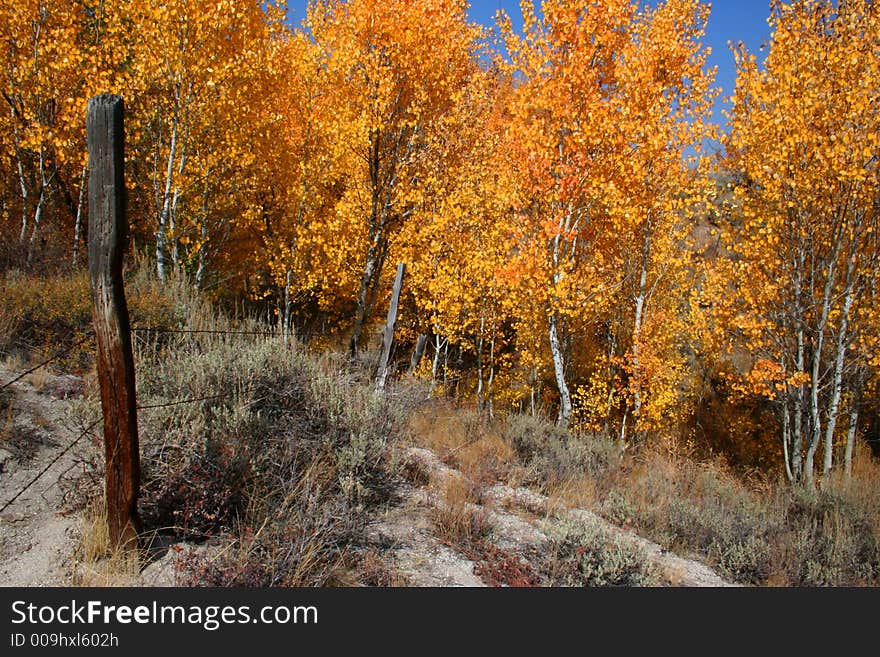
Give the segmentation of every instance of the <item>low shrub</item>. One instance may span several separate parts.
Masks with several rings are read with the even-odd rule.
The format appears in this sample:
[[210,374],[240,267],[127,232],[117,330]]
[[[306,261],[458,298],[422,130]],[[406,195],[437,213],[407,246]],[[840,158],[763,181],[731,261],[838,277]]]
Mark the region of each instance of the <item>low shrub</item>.
[[599,528],[580,523],[566,521],[550,525],[547,531],[551,541],[541,557],[539,568],[551,586],[583,587],[622,586],[654,586],[660,584],[660,576],[643,551],[619,537],[609,535]]
[[520,460],[534,470],[540,481],[551,486],[587,475],[600,482],[615,471],[620,465],[619,449],[613,441],[600,436],[572,435],[564,429],[544,419],[520,414],[512,414],[506,418],[504,437],[513,447]]

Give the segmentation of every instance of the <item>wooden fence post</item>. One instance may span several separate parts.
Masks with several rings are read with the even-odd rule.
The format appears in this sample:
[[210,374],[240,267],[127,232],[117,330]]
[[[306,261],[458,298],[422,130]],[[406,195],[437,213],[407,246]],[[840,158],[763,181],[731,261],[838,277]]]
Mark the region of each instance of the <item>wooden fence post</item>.
[[376,391],[380,392],[384,389],[387,377],[388,365],[393,339],[394,329],[397,318],[399,300],[405,269],[405,263],[399,263],[397,269],[392,295],[383,336],[383,349],[379,364]]
[[129,320],[123,285],[122,262],[128,233],[124,173],[124,105],[121,96],[103,94],[89,100],[87,114],[87,140],[89,160],[89,220],[88,249],[94,324],[98,353],[98,370],[104,426],[107,516],[111,546],[115,548],[132,548],[137,546],[138,535],[142,528],[137,506],[140,472],[135,379]]

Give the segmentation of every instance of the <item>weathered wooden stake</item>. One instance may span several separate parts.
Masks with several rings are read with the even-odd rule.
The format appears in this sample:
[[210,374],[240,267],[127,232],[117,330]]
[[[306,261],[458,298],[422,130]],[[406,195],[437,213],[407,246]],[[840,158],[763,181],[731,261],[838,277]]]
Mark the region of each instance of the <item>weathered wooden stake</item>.
[[142,528],[137,508],[140,472],[136,409],[135,375],[128,314],[123,285],[122,262],[128,233],[124,173],[124,106],[122,97],[104,94],[89,100],[87,114],[87,140],[89,159],[89,225],[88,246],[94,326],[98,350],[98,370],[104,426],[107,515],[111,547],[132,548],[137,546],[137,537]]
[[387,377],[388,365],[393,339],[394,329],[397,318],[399,300],[405,269],[405,263],[399,263],[397,269],[391,301],[389,308],[383,336],[383,349],[379,364],[378,375],[376,387],[377,392],[384,390]]

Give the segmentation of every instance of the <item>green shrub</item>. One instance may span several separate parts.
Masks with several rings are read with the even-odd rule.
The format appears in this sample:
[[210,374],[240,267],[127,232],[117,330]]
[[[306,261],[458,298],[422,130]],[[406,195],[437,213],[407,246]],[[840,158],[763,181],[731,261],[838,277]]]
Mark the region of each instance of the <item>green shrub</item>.
[[513,446],[517,455],[522,462],[534,469],[542,481],[552,484],[587,475],[599,480],[605,478],[619,466],[619,450],[612,440],[598,436],[572,435],[565,430],[544,419],[521,414],[512,414],[507,418],[503,437]]
[[815,494],[797,491],[791,496],[785,513],[786,537],[783,558],[790,585],[805,586],[876,585],[880,579],[880,547],[876,527],[878,519],[869,514],[858,502],[832,489]]
[[552,525],[547,530],[551,540],[541,559],[540,570],[552,586],[649,586],[660,585],[660,576],[643,551],[621,537],[609,535],[597,527],[567,521]]

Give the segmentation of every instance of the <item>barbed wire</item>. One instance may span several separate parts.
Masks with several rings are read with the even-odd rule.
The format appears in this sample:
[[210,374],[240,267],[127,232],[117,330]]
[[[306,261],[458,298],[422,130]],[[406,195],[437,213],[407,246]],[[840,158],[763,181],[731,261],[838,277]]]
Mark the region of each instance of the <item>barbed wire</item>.
[[210,330],[204,329],[200,330],[176,329],[169,329],[158,327],[132,327],[131,332],[150,332],[161,333],[184,334],[208,334],[231,335],[259,335],[276,336],[280,335],[278,331],[240,331]]
[[11,380],[0,386],[0,391],[12,385],[26,376],[66,355],[83,344],[92,337],[93,330],[89,329],[84,337],[69,347],[58,352],[48,359],[43,361],[26,371],[18,375]]
[[0,513],[4,512],[11,505],[25,492],[45,474],[56,463],[73,448],[100,423],[102,418],[100,417],[95,420],[84,430],[63,450],[58,454],[35,476],[9,500],[0,508]]
[[202,397],[179,400],[165,403],[148,405],[138,405],[137,410],[146,410],[162,408],[209,400],[227,398],[234,396],[235,392],[221,394]]

